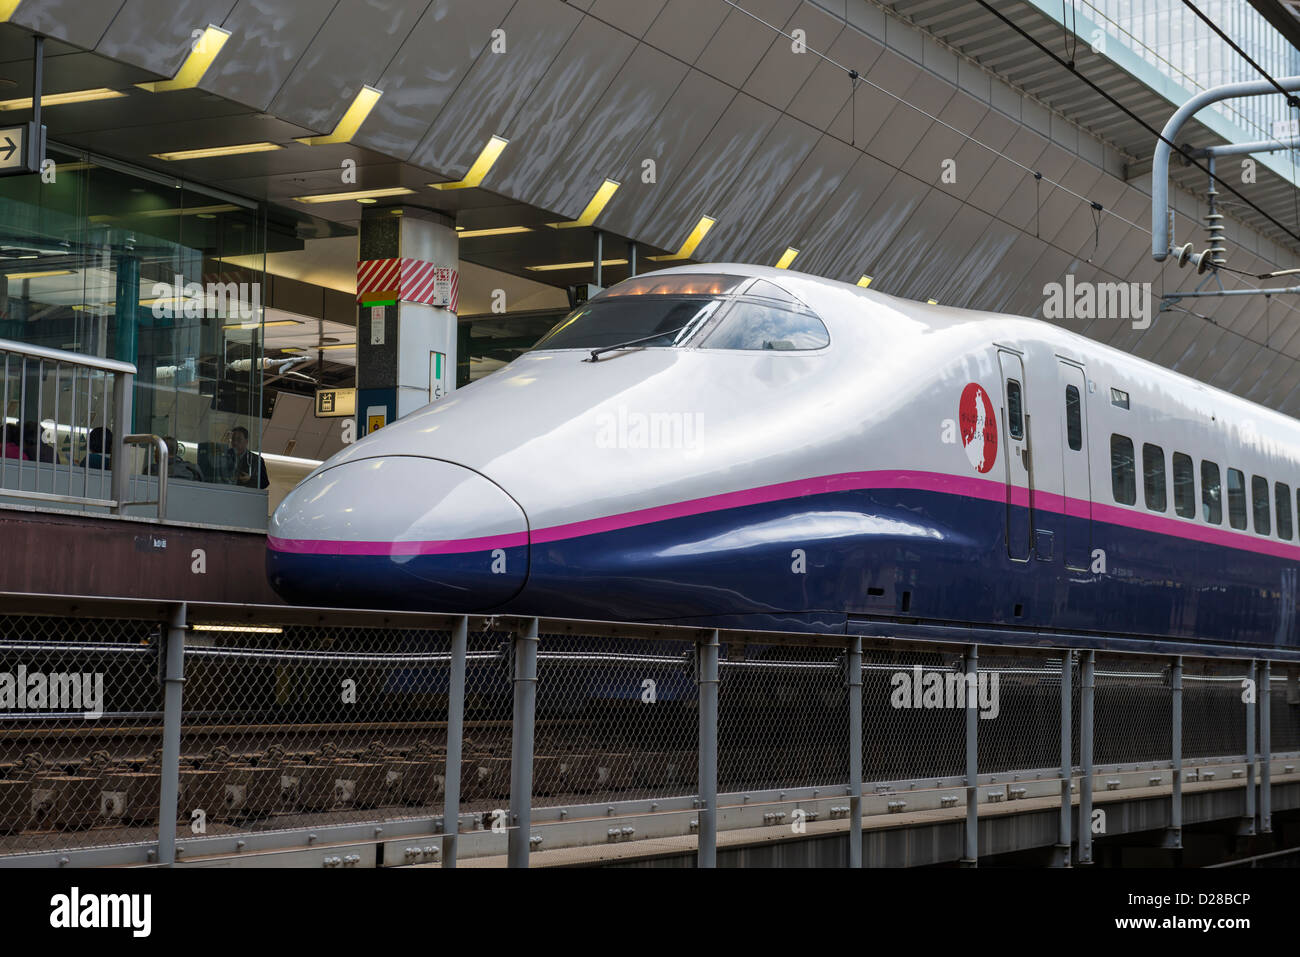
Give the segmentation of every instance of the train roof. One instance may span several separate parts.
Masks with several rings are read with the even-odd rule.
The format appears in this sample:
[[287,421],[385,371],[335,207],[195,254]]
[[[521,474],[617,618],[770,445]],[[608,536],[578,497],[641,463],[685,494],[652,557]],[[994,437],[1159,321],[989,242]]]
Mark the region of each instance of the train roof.
[[[1108,363],[1137,381],[1155,375],[1171,389],[1194,393],[1199,405],[1209,400],[1221,414],[1229,409],[1241,416],[1271,420],[1292,430],[1300,426],[1296,419],[1140,357],[1038,318],[919,302],[851,284],[788,269],[741,263],[699,263],[672,267],[661,273],[718,273],[759,277],[772,281],[806,302],[832,325],[833,342],[836,324],[844,328],[837,316],[823,314],[828,299],[849,294],[883,307],[931,330],[948,329],[977,324],[999,323],[997,331],[988,341],[1013,346],[1022,339],[1035,340],[1068,357],[1072,355],[1087,365],[1089,361]],[[1194,396],[1185,394],[1184,399],[1190,402]]]

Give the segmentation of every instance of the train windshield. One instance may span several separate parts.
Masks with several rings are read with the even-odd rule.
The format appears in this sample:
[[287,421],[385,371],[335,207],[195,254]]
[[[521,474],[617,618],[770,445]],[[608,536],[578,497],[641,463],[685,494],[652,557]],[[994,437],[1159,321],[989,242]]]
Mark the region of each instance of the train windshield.
[[743,298],[734,302],[715,328],[700,344],[704,349],[797,351],[819,349],[829,345],[829,335],[823,323],[811,312],[792,303]]
[[721,306],[722,300],[718,298],[649,296],[593,300],[570,314],[537,343],[535,349],[596,349],[636,341],[641,347],[669,347],[685,342]]
[[649,275],[623,281],[568,315],[533,347],[538,350],[563,349],[605,349],[623,346],[659,348],[689,345],[711,349],[796,351],[820,349],[830,344],[826,327],[811,310],[778,286],[762,279],[720,274],[674,274],[663,276]]

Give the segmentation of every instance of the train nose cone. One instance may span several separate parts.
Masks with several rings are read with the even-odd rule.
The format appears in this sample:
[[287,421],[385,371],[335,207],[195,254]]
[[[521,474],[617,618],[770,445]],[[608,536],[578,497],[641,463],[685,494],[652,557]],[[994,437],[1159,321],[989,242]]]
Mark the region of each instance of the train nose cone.
[[272,516],[268,537],[267,572],[273,589],[292,603],[455,612],[489,611],[520,591],[528,572],[528,525],[522,509],[502,488],[473,470],[446,461],[414,456],[383,456],[349,461],[311,476],[288,495]]

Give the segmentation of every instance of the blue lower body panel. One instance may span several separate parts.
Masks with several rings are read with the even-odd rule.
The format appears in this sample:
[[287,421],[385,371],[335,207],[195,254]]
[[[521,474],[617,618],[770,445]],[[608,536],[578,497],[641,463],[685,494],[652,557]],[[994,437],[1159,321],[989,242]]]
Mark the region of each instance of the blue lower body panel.
[[[1274,556],[1097,521],[1091,524],[1090,545],[1105,552],[1105,572],[1067,567],[1065,543],[1083,537],[1077,518],[1068,530],[1061,514],[1020,508],[1010,511],[1011,527],[1031,522],[1039,551],[1021,562],[1009,558],[1007,546],[1009,508],[1003,503],[927,490],[890,488],[844,491],[731,508],[506,550],[510,575],[485,575],[491,554],[431,555],[399,562],[393,558],[270,553],[267,564],[273,586],[290,601],[458,612],[486,612],[575,618],[648,621],[808,632],[844,632],[852,618],[900,618],[992,629],[1126,635],[1148,641],[1205,642],[1253,647],[1297,647],[1293,612],[1297,563]],[[1069,557],[1076,564],[1084,555],[1077,547]]]

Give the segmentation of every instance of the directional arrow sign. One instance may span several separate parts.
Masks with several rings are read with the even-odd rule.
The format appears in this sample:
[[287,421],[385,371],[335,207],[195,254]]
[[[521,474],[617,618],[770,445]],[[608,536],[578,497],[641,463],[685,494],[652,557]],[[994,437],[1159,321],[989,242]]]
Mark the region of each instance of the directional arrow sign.
[[26,139],[28,132],[28,125],[0,129],[0,170],[24,170],[28,169],[26,145]]

